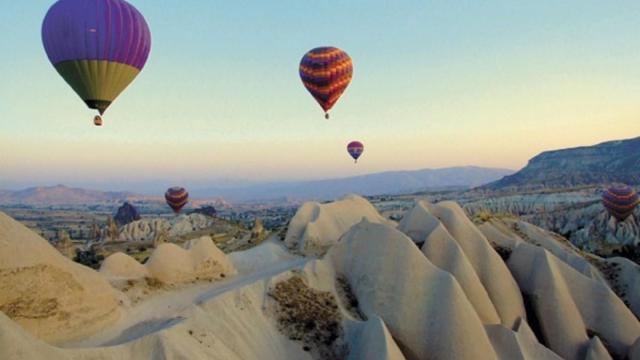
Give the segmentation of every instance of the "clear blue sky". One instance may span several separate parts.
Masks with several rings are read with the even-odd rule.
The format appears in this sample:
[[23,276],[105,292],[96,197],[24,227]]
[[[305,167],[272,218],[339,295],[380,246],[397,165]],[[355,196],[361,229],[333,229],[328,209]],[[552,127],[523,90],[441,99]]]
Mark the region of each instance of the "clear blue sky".
[[[540,151],[640,135],[640,1],[620,1],[429,1],[175,1],[137,0],[131,1],[145,16],[152,30],[153,44],[150,59],[140,76],[108,110],[103,129],[89,124],[93,115],[49,65],[40,41],[40,24],[52,0],[4,1],[0,17],[0,188],[52,183],[121,188],[147,181],[185,182],[234,177],[253,180],[292,179],[343,176],[384,170],[467,165],[518,168]],[[296,70],[301,56],[312,47],[334,45],[348,51],[355,63],[354,79],[328,121],[301,84]],[[345,146],[351,139],[365,142],[365,153],[357,167],[347,158]]]

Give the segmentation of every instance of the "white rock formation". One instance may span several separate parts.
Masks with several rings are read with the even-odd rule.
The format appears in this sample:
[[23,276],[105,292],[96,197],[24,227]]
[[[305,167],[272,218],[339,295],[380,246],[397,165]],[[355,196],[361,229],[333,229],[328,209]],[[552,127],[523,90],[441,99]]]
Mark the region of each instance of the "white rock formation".
[[186,250],[172,243],[164,243],[154,250],[148,261],[145,265],[151,275],[158,280],[165,284],[172,285],[200,280],[214,279],[218,279],[229,276],[235,275],[236,271],[233,266],[224,253],[217,248],[210,237],[205,236],[190,243],[189,248]]
[[365,322],[350,326],[352,330],[348,337],[351,337],[350,346],[348,357],[349,360],[359,360],[363,359],[370,360],[405,360],[404,356],[393,339],[382,319],[377,316],[373,316]]
[[640,266],[625,258],[617,257],[609,258],[605,259],[593,257],[605,264],[611,273],[607,275],[609,283],[616,292],[628,305],[637,317],[640,317]]
[[144,219],[132,222],[126,225],[121,228],[118,240],[121,241],[152,241],[161,234],[166,233],[171,229],[170,223],[164,219]]
[[594,188],[585,190],[518,195],[512,195],[483,198],[465,204],[465,209],[473,215],[482,212],[488,212],[496,214],[511,214],[519,216],[522,220],[550,231],[567,235],[572,243],[588,251],[596,251],[606,253],[623,245],[635,245],[640,243],[640,227],[637,219],[640,219],[640,208],[636,210],[634,215],[621,222],[617,221],[609,215],[600,203],[601,190]]
[[519,324],[515,332],[501,325],[487,325],[486,330],[499,359],[504,360],[559,360],[563,359],[539,343],[524,321]]
[[100,268],[99,272],[103,275],[110,279],[140,279],[151,276],[146,267],[130,256],[120,252],[117,252],[107,257],[103,262]]
[[554,351],[566,359],[582,359],[585,355],[589,342],[587,330],[595,333],[608,344],[617,355],[622,356],[628,353],[632,344],[640,335],[640,325],[634,315],[614,293],[611,289],[601,282],[587,277],[566,264],[544,249],[527,243],[522,243],[517,247],[508,260],[508,264],[522,290],[530,299],[534,308],[546,342]]
[[598,337],[594,336],[590,341],[585,359],[586,360],[612,360],[610,355]]
[[[124,254],[115,254],[105,260],[100,273],[65,260],[45,241],[0,213],[0,314],[0,359],[84,360],[89,359],[311,359],[325,353],[308,339],[291,336],[279,321],[297,321],[283,315],[282,309],[296,308],[298,302],[282,308],[283,300],[272,295],[278,283],[297,277],[305,284],[285,294],[304,294],[297,299],[301,309],[320,308],[341,326],[327,332],[339,336],[335,343],[336,354],[345,354],[343,344],[349,344],[348,359],[515,359],[530,360],[640,358],[640,323],[622,300],[633,309],[638,309],[640,268],[626,259],[604,259],[580,252],[558,236],[518,220],[493,218],[476,227],[455,204],[418,202],[397,228],[383,218],[362,198],[350,197],[332,204],[305,204],[291,224],[289,242],[297,251],[317,255],[330,248],[323,259],[291,255],[275,238],[251,249],[225,256],[208,236],[187,242],[184,249],[172,244],[160,245],[144,266]],[[176,230],[192,232],[194,223],[184,217],[175,219]],[[525,294],[530,318],[526,320],[521,292]],[[307,302],[308,294],[316,294],[323,302]],[[208,284],[197,280],[219,280],[224,272],[226,281]],[[124,293],[116,292],[103,278],[122,288]],[[306,318],[305,323],[315,330],[323,328]],[[162,287],[146,278],[155,278],[170,286]],[[63,309],[56,317],[48,316],[50,310]],[[56,348],[42,341],[54,338]]]
[[397,228],[411,238],[415,243],[419,244],[424,243],[426,239],[437,227],[441,227],[442,225],[438,219],[429,212],[425,205],[428,202],[424,201],[417,201],[414,207],[405,214]]
[[392,335],[405,351],[405,357],[412,359],[495,359],[496,355],[478,316],[454,277],[432,265],[407,236],[392,227],[363,220],[344,235],[341,243],[333,247],[328,254],[338,273],[346,277],[359,301],[360,309],[369,317],[376,315],[383,319]]
[[104,279],[93,270],[73,262],[60,254],[45,240],[0,211],[0,310],[33,334],[50,342],[59,342],[97,331],[115,322],[120,316],[117,294]]
[[285,239],[285,243],[288,247],[308,256],[321,255],[325,253],[327,249],[338,242],[341,236],[353,226],[364,218],[371,222],[388,224],[392,224],[391,220],[384,219],[366,199],[356,195],[349,195],[338,201],[325,204],[314,202],[308,202],[301,206],[290,222]]
[[138,327],[124,332],[107,343],[107,346],[63,349],[51,346],[33,337],[0,312],[0,358],[9,360],[30,359],[69,360],[156,359],[225,360],[266,359],[289,359],[312,360],[311,356],[303,350],[301,345],[289,340],[279,332],[276,325],[263,310],[265,295],[265,283],[259,281],[210,299],[202,299],[200,305],[191,305],[172,318],[151,320],[143,327]]
[[244,274],[254,273],[261,270],[278,264],[296,259],[298,257],[286,251],[286,249],[280,244],[273,241],[265,241],[259,245],[250,249],[244,251],[231,253],[228,256],[231,261],[238,272]]
[[462,287],[467,297],[473,305],[484,324],[500,324],[501,320],[487,292],[467,257],[462,249],[436,217],[430,214],[423,204],[420,203],[415,206],[421,210],[423,220],[426,225],[438,224],[426,237],[421,250],[433,264],[453,275]]
[[201,214],[191,214],[189,215],[180,215],[169,220],[163,219],[143,219],[127,224],[120,229],[119,241],[152,241],[162,234],[172,237],[184,235],[196,231],[208,228],[214,224],[214,219]]
[[444,202],[433,205],[425,202],[423,204],[430,213],[439,219],[449,233],[464,252],[489,296],[503,324],[507,327],[511,328],[519,318],[527,318],[520,292],[516,283],[504,262],[496,252],[485,237],[469,219],[461,208],[455,202]]

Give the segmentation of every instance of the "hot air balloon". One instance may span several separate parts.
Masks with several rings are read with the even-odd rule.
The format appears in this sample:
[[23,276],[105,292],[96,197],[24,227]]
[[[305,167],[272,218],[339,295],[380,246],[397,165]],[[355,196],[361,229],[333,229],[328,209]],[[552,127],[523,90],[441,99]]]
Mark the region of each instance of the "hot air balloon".
[[358,158],[361,156],[364,150],[364,147],[362,143],[358,141],[351,141],[347,146],[347,150],[348,152],[355,161],[357,163]]
[[328,111],[332,108],[349,84],[352,78],[353,68],[351,59],[347,53],[335,47],[319,47],[311,50],[304,55],[300,63],[299,70],[300,76],[305,87],[317,101],[325,112],[325,118],[329,119]]
[[101,126],[103,125],[103,121],[101,116],[97,115],[94,118],[94,125],[97,126]]
[[133,81],[145,65],[150,51],[151,43],[150,31],[144,18],[136,8],[124,0],[58,0],[48,11],[42,24],[42,39],[45,50],[50,61],[61,76],[90,108],[95,109],[102,115],[119,94]]
[[180,212],[183,207],[188,203],[189,193],[182,187],[171,187],[166,191],[165,195],[165,199],[167,203],[173,210],[176,214]]
[[630,187],[625,185],[617,185],[619,186],[614,186],[604,191],[602,195],[602,202],[607,211],[619,221],[623,221],[631,215],[639,202],[639,197],[636,191]]

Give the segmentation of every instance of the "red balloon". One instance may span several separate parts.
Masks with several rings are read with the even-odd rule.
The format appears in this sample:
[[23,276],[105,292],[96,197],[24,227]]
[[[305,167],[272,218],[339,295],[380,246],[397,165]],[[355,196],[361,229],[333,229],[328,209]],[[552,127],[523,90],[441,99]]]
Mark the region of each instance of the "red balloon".
[[189,193],[182,187],[172,187],[167,190],[165,194],[165,199],[167,203],[173,210],[176,214],[180,212],[183,207],[188,203]]

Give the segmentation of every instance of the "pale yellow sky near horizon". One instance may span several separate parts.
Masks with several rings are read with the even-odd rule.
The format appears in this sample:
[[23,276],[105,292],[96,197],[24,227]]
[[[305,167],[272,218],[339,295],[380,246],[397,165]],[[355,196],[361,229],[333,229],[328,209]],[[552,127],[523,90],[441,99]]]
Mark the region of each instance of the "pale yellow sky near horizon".
[[[385,2],[349,3],[338,13],[333,3],[300,4],[296,2],[206,4],[206,10],[195,13],[190,5],[162,5],[150,0],[134,1],[151,25],[154,47],[145,69],[107,112],[103,129],[91,126],[92,114],[51,67],[42,48],[39,29],[49,1],[12,3],[0,19],[0,31],[10,29],[21,36],[6,36],[0,44],[0,73],[0,189],[7,183],[125,181],[164,180],[175,183],[192,179],[234,178],[256,180],[327,178],[383,171],[474,165],[518,170],[539,152],[640,136],[640,2],[603,3],[598,1],[538,2],[526,4],[498,1],[459,4],[413,1],[391,7]],[[354,60],[354,80],[327,120],[300,82],[297,71],[301,55],[314,46],[331,44],[345,49]],[[352,140],[363,141],[366,150],[356,166],[346,153],[346,144]],[[319,17],[325,20],[313,28],[305,26]],[[222,15],[210,22],[207,11]]]

